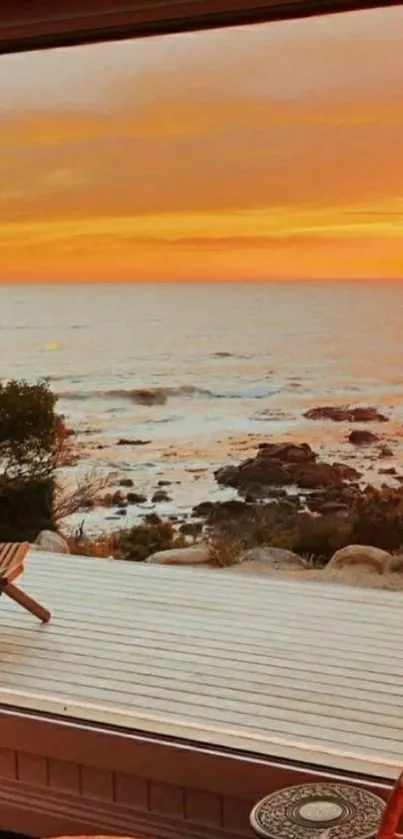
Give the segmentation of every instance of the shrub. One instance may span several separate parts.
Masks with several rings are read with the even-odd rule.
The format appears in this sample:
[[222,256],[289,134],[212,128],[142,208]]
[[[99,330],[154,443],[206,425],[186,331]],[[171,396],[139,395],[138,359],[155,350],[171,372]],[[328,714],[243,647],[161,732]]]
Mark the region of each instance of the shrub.
[[50,389],[46,381],[31,385],[24,381],[12,381],[0,385],[0,460],[4,476],[8,479],[33,479],[46,478],[53,475],[56,468],[63,464],[68,455],[70,436],[63,417],[55,413],[57,397]]
[[184,538],[177,535],[171,522],[158,520],[158,522],[149,523],[145,522],[141,524],[136,525],[130,529],[121,531],[114,536],[114,555],[119,558],[135,561],[144,561],[147,557],[156,552],[184,546],[185,542]]
[[328,517],[314,517],[280,502],[279,504],[271,504],[249,508],[248,516],[243,514],[241,520],[231,519],[214,528],[210,541],[213,559],[220,565],[233,564],[242,552],[251,548],[265,545],[290,550],[306,558],[314,558],[320,562],[326,562],[335,551],[351,542],[352,532],[352,524],[350,519],[338,520]]
[[63,417],[55,413],[57,398],[51,391],[47,382],[31,385],[24,381],[11,381],[0,385],[0,541],[33,540],[41,529],[54,529],[54,501],[56,471],[71,455],[71,438]]
[[403,544],[403,488],[396,489],[385,486],[379,489],[369,486],[365,491],[356,501],[353,508],[353,539],[356,544],[369,544],[390,551],[396,551],[402,548]]

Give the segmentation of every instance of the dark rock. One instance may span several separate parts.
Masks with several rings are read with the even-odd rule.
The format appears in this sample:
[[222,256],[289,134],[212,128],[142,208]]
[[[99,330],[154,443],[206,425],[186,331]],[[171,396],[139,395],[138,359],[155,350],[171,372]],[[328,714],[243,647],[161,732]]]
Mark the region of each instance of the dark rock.
[[368,445],[379,441],[379,437],[374,433],[368,430],[362,429],[358,429],[356,430],[352,430],[348,436],[348,439],[352,444],[360,446],[361,445]]
[[147,502],[147,497],[144,495],[140,493],[133,492],[129,492],[127,495],[127,500],[129,504],[142,504]]
[[163,490],[157,490],[152,497],[152,502],[155,503],[168,502],[172,500],[168,494]]
[[257,505],[250,505],[237,499],[221,502],[203,502],[195,507],[192,513],[193,516],[204,519],[210,525],[230,521],[243,521],[244,519],[252,517],[256,515]]
[[346,464],[342,464],[337,462],[333,462],[333,467],[337,469],[339,473],[343,480],[352,481],[358,480],[361,476],[361,473],[354,468]]
[[159,480],[157,483],[158,487],[162,487],[171,485],[172,483],[171,481],[167,480]]
[[253,503],[262,499],[268,498],[271,494],[271,487],[266,486],[252,485],[253,486],[244,487],[240,488],[239,493],[244,499],[248,503]]
[[218,483],[226,486],[230,486],[236,487],[238,484],[238,473],[239,467],[231,465],[223,467],[214,472],[215,477]]
[[[326,505],[332,505],[333,507],[346,508],[349,510],[361,493],[360,488],[355,485],[351,484],[347,486],[345,485],[338,487],[330,487],[312,492],[306,499],[306,505],[310,511],[323,513],[324,508],[326,514]],[[331,510],[329,506],[328,511]]]
[[379,458],[386,458],[395,456],[393,450],[386,444],[384,444],[379,447],[378,451],[379,455],[378,454]]
[[144,522],[145,522],[149,525],[157,525],[162,524],[162,521],[160,517],[156,513],[152,512],[153,513],[149,513],[144,516]]
[[134,483],[132,479],[128,478],[124,478],[119,481],[119,486],[129,488],[134,486]]
[[127,509],[125,508],[120,508],[118,511],[118,515],[123,516],[127,515]]
[[331,420],[337,422],[387,422],[389,418],[382,414],[374,407],[329,406],[317,407],[309,410],[303,414],[304,418],[315,420]]
[[395,476],[397,473],[397,471],[395,467],[389,467],[387,468],[379,469],[379,474],[382,475],[388,475]]
[[240,487],[238,491],[241,496],[249,503],[253,503],[260,500],[269,498],[272,499],[278,499],[287,498],[288,494],[286,490],[281,488],[268,485],[254,484],[253,483]]
[[118,446],[140,446],[147,445],[151,443],[151,440],[131,439],[124,438],[120,438],[117,443]]
[[111,497],[110,502],[111,500],[111,504],[116,506],[125,501],[126,499],[124,494],[119,490],[117,490]]
[[214,509],[215,505],[213,502],[205,501],[207,502],[202,502],[195,506],[192,511],[192,516],[200,518],[207,518]]
[[300,444],[280,443],[276,444],[270,443],[260,443],[257,448],[262,454],[262,456],[277,460],[283,463],[309,463],[316,461],[316,455],[308,444],[304,443]]

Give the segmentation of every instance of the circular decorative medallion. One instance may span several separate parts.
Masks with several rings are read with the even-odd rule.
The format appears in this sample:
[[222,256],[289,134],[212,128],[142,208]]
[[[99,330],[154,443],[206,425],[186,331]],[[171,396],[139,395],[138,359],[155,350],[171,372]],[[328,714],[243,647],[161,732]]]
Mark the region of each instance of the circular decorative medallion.
[[319,783],[289,787],[274,793],[256,804],[251,813],[250,818],[252,828],[265,839],[371,839],[377,832],[385,806],[384,800],[375,795],[355,786],[329,783]]

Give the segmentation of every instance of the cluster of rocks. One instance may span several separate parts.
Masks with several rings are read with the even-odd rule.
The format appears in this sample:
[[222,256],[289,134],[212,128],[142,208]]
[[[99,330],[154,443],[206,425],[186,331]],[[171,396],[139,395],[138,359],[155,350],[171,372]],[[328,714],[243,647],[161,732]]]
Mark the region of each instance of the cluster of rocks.
[[381,413],[375,407],[345,406],[321,406],[310,409],[303,414],[306,419],[315,420],[329,420],[342,423],[344,422],[353,423],[379,422],[383,423],[389,420],[387,416]]
[[[372,546],[362,545],[349,545],[335,552],[326,567],[322,569],[324,576],[337,572],[362,569],[373,574],[387,576],[393,574],[403,574],[403,555],[393,555],[388,552]],[[313,569],[309,562],[294,552],[280,548],[268,546],[260,546],[249,550],[241,552],[226,569],[243,573],[300,572],[308,572]],[[158,552],[149,557],[145,562],[155,565],[195,566],[211,567],[216,565],[209,544],[203,543],[198,545]]]
[[103,506],[116,508],[116,512],[121,515],[125,515],[129,505],[142,505],[146,504],[150,501],[155,504],[170,502],[172,500],[168,493],[164,487],[170,485],[170,481],[158,480],[158,487],[153,493],[150,499],[143,493],[134,490],[134,481],[130,478],[122,478],[119,482],[119,488],[113,492],[107,493],[102,497],[101,502]]
[[360,478],[360,473],[352,467],[341,463],[327,463],[318,459],[316,454],[307,443],[298,444],[288,443],[263,443],[259,445],[257,456],[249,458],[237,465],[226,466],[216,471],[215,475],[217,483],[237,489],[239,494],[252,501],[258,498],[273,497],[273,488],[284,487],[294,487],[300,490],[313,490],[333,488],[343,489]]

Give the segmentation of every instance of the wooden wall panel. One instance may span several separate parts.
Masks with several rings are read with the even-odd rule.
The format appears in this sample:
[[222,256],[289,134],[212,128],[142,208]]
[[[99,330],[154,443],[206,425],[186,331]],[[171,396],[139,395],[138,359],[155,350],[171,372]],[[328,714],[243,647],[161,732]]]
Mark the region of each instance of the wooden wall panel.
[[[249,823],[249,812],[256,800],[275,789],[301,782],[329,777],[317,770],[281,764],[251,756],[234,754],[185,744],[172,743],[124,733],[0,710],[0,830],[25,833],[34,837],[74,834],[100,834],[132,835],[145,839],[222,839],[232,837],[253,838]],[[387,797],[391,785],[375,779],[362,779],[361,784]]]
[[14,52],[126,38],[141,37],[235,25],[274,21],[369,8],[399,5],[398,0],[146,0],[114,0],[20,0],[0,3],[0,53]]

